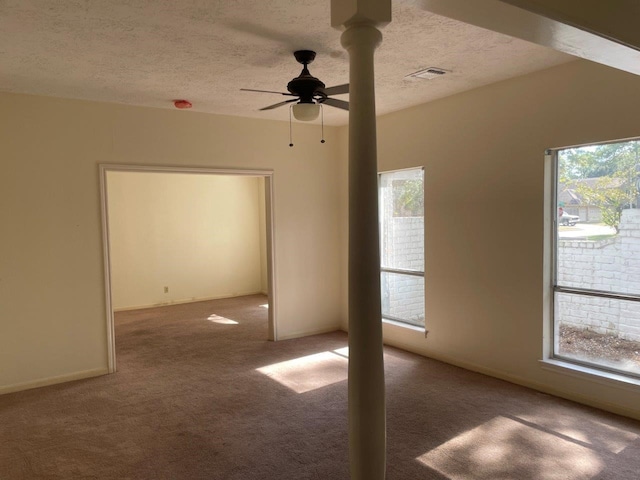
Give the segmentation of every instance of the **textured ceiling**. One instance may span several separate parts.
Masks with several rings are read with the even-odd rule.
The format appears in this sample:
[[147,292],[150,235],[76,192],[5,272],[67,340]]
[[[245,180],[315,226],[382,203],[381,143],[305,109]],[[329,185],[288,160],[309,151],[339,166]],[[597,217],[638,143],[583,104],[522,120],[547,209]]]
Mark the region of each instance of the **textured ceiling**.
[[[257,109],[284,99],[278,95],[238,91],[245,88],[285,91],[287,82],[299,74],[301,68],[291,53],[298,49],[310,49],[319,52],[309,71],[329,86],[348,82],[348,56],[340,45],[340,32],[330,27],[330,0],[63,0],[0,0],[0,90],[7,91],[158,107],[173,108],[172,100],[184,98],[193,102],[195,111],[288,121],[287,107],[261,112]],[[383,41],[376,54],[377,113],[383,114],[572,60],[571,56],[430,13],[422,9],[418,1],[394,0],[392,22],[383,31]],[[404,76],[427,67],[440,67],[452,72],[434,80],[406,80]],[[347,123],[348,113],[326,106],[324,122],[336,125]]]

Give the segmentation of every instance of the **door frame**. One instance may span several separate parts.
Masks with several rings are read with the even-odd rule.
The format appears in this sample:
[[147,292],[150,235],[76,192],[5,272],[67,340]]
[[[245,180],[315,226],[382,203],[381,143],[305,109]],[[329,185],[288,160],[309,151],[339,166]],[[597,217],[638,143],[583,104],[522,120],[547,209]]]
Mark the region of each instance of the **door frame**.
[[268,340],[277,342],[277,307],[275,281],[276,277],[275,268],[275,246],[274,183],[274,170],[188,167],[144,165],[99,164],[103,249],[103,256],[105,291],[106,321],[108,368],[109,373],[116,373],[115,329],[114,314],[112,302],[109,221],[107,175],[110,172],[174,173],[183,173],[199,175],[221,175],[262,177],[265,181],[265,208],[267,271],[268,319]]

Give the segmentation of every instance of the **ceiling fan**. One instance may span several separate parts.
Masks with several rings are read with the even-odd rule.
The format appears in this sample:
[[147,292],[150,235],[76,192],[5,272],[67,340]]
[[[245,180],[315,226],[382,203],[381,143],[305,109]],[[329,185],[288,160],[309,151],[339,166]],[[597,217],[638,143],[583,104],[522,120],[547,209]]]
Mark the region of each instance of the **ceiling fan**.
[[317,119],[320,109],[320,105],[324,104],[344,110],[349,110],[349,102],[329,97],[333,95],[349,93],[349,84],[340,85],[326,88],[323,82],[309,73],[308,66],[315,58],[316,52],[308,50],[299,50],[294,52],[295,59],[304,66],[299,76],[291,80],[287,85],[288,93],[264,90],[244,89],[240,90],[247,91],[278,94],[287,96],[296,97],[259,109],[263,110],[269,110],[295,102],[292,110],[295,118],[302,121],[311,121]]

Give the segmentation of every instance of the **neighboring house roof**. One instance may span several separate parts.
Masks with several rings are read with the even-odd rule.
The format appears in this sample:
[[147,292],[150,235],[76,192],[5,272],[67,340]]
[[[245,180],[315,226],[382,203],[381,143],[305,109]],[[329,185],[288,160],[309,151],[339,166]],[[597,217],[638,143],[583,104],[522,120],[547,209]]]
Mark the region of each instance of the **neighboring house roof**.
[[574,190],[566,188],[558,192],[558,202],[562,204],[569,205],[577,205],[581,203],[581,200],[578,194]]
[[578,187],[582,185],[591,188],[618,188],[624,186],[624,179],[613,177],[592,177],[594,178],[575,179],[565,184],[560,184],[558,192],[558,203],[563,203],[566,205],[579,205],[584,203],[582,197],[578,191]]

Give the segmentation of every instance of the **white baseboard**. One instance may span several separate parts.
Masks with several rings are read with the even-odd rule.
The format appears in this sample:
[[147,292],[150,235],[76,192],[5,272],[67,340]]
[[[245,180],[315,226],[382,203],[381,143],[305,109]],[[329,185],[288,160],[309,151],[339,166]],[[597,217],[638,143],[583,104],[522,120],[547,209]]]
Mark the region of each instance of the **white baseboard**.
[[0,395],[31,389],[67,382],[100,376],[104,375],[109,373],[107,368],[101,368],[99,369],[95,369],[77,372],[59,376],[45,378],[27,382],[4,386],[0,386]]
[[297,332],[286,335],[278,335],[278,341],[286,340],[304,337],[322,334],[338,331],[341,331],[341,328],[339,324],[334,325],[336,326],[326,327],[321,329],[305,331],[301,332]]
[[114,312],[121,312],[142,309],[159,307],[173,305],[192,303],[204,301],[217,300],[221,299],[262,294],[267,294],[261,291],[256,291],[252,292],[242,293],[232,295],[228,294],[208,297],[200,297],[183,300],[177,300],[169,302],[164,302],[153,304],[130,306],[118,308],[114,308]]

